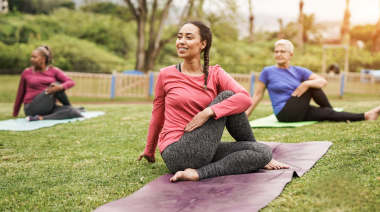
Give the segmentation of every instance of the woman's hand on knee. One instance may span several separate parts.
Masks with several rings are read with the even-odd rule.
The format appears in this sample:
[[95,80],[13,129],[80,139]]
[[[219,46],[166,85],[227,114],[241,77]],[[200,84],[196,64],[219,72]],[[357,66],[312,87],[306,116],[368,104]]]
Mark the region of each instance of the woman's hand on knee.
[[151,157],[147,155],[143,152],[144,153],[141,153],[138,159],[139,162],[143,157],[149,162],[152,163],[156,162],[155,161],[155,156]]
[[54,83],[50,83],[52,84],[46,89],[45,88],[45,93],[48,94],[54,95],[57,92],[64,90],[64,87],[62,85]]
[[200,127],[211,117],[215,115],[214,111],[209,107],[204,110],[200,112],[195,116],[193,117],[192,121],[191,121],[186,125],[185,130],[186,132],[190,132]]
[[303,95],[309,88],[309,86],[306,81],[304,82],[303,82],[296,88],[292,94],[293,97],[299,97]]

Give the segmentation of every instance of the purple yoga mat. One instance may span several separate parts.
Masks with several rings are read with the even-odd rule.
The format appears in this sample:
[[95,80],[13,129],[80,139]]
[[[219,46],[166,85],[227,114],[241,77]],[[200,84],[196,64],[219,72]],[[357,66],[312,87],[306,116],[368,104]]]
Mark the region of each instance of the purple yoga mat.
[[238,175],[233,175],[211,178],[195,182],[185,181],[170,183],[169,180],[173,175],[167,174],[160,177],[149,183],[136,192],[127,197],[104,205],[96,209],[95,212],[111,212],[153,211],[157,212],[178,211],[212,211],[225,212],[229,211],[244,212],[258,211],[280,195],[286,184],[291,181],[294,173],[300,177],[312,167],[327,151],[332,144],[331,142],[280,143],[270,142],[262,142],[271,147],[273,151],[273,158],[279,161],[290,165],[290,169],[274,170],[259,170],[253,173]]

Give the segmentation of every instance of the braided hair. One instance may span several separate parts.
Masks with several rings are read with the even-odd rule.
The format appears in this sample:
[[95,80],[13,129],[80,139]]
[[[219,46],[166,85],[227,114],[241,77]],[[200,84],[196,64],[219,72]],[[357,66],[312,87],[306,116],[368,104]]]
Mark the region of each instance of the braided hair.
[[206,47],[200,52],[204,52],[204,61],[203,72],[205,76],[205,82],[203,87],[206,91],[207,89],[207,82],[209,71],[208,73],[209,67],[209,53],[212,43],[212,33],[209,27],[204,24],[203,22],[199,21],[189,21],[184,24],[192,24],[198,27],[199,29],[200,34],[201,38],[201,41],[206,41]]
[[46,66],[50,66],[52,62],[53,58],[52,52],[50,47],[46,45],[42,45],[36,48],[36,50],[38,50],[44,57],[45,55],[46,60],[45,61]]

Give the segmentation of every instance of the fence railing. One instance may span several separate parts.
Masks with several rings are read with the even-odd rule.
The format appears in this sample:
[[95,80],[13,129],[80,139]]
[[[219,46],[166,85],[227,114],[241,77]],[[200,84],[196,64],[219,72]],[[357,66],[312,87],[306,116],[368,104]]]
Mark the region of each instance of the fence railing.
[[[112,99],[116,97],[127,97],[148,98],[153,95],[157,80],[158,72],[150,72],[144,75],[131,75],[119,73],[107,74],[82,73],[70,72],[66,72],[66,74],[74,80],[76,84],[73,88],[68,90],[67,93],[72,96],[89,97],[104,97]],[[353,73],[334,75],[323,73],[317,73],[328,81],[328,85],[323,89],[326,94],[343,96],[346,91],[346,93],[369,94],[380,94],[380,77],[377,77],[365,74]],[[258,84],[260,73],[256,72],[249,74],[235,74],[231,73],[230,75],[252,95]]]
[[360,93],[373,94],[380,94],[380,77],[367,74],[353,73],[349,73],[345,79],[344,86],[344,91],[350,93],[355,93],[362,94]]
[[67,90],[67,94],[71,96],[88,97],[106,97],[104,98],[110,97],[111,90],[112,86],[111,87],[112,81],[111,82],[112,76],[113,75],[109,74],[98,74],[84,73],[68,72],[64,73],[71,78],[72,78],[76,85],[72,88]]

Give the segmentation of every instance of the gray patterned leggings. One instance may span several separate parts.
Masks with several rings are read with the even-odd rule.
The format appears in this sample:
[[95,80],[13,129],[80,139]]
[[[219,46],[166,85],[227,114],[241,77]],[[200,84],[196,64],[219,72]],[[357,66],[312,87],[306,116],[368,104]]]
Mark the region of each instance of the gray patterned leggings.
[[[197,170],[200,180],[207,178],[227,175],[242,174],[252,172],[261,168],[270,162],[272,158],[272,151],[269,146],[256,142],[246,114],[242,113],[220,118],[216,120],[212,117],[202,126],[191,132],[186,132],[178,141],[171,144],[165,148],[161,155],[172,174],[190,167]],[[234,95],[233,91],[223,91],[215,98],[209,106],[216,104]],[[225,125],[230,135],[238,142],[221,142],[221,139]]]

